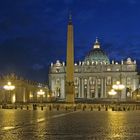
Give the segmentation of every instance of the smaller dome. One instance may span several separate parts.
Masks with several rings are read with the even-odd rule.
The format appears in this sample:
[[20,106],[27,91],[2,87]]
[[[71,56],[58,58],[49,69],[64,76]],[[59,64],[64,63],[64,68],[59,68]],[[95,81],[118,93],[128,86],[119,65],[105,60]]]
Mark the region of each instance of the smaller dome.
[[132,64],[132,62],[131,58],[127,58],[126,64],[127,63],[128,64]]
[[63,66],[62,65],[58,59],[55,64],[56,68],[57,67]]

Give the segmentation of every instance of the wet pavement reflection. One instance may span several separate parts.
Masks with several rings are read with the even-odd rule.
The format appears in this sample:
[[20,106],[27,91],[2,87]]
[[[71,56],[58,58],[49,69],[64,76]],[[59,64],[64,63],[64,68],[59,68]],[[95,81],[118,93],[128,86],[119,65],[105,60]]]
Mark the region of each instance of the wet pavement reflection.
[[35,110],[37,111],[25,110],[5,110],[0,110],[0,140],[50,140],[105,140],[140,140],[140,125],[139,127],[140,119],[140,111],[121,112],[109,111],[43,111]]

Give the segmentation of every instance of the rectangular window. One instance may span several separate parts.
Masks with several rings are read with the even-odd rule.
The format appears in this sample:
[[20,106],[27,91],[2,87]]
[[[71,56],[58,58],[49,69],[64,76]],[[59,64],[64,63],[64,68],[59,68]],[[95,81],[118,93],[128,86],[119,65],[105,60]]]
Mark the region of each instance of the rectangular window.
[[87,79],[84,79],[84,84],[87,85]]
[[89,79],[89,83],[90,85],[94,85],[95,83],[95,79],[91,77]]

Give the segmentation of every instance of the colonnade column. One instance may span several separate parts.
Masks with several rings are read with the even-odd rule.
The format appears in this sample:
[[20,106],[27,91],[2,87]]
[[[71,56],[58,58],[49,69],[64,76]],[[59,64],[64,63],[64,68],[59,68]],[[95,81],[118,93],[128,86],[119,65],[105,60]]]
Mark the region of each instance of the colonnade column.
[[23,102],[27,102],[27,100],[30,101],[29,100],[29,96],[28,99],[27,99],[26,98],[26,90],[27,89],[23,88],[23,94],[22,92],[23,96],[22,102],[23,100]]
[[66,97],[65,94],[65,83],[64,78],[61,78],[60,93],[60,98],[64,98],[63,99]]

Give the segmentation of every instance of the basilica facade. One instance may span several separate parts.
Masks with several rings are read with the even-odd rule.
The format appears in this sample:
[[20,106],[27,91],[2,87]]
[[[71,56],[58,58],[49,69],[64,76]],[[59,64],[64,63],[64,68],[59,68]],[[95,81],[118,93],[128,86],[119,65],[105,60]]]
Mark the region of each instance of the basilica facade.
[[[102,49],[98,40],[97,38],[96,40],[88,54],[85,57],[85,59],[74,64],[74,75],[75,99],[95,99],[108,100],[114,98],[119,98],[117,94],[113,96],[113,97],[108,94],[114,84],[118,81],[125,87],[120,91],[116,91],[118,92],[122,92],[120,94],[120,100],[122,101],[131,100],[133,95],[132,94],[139,86],[139,76],[138,76],[136,60],[132,60],[131,58],[127,58],[126,60],[121,60],[121,62],[117,62],[113,60],[111,61],[106,54]],[[65,100],[66,96],[65,90],[66,74],[66,67],[65,62],[61,62],[57,59],[56,63],[51,63],[51,65],[49,69],[49,85],[52,92],[55,97],[59,99]]]

